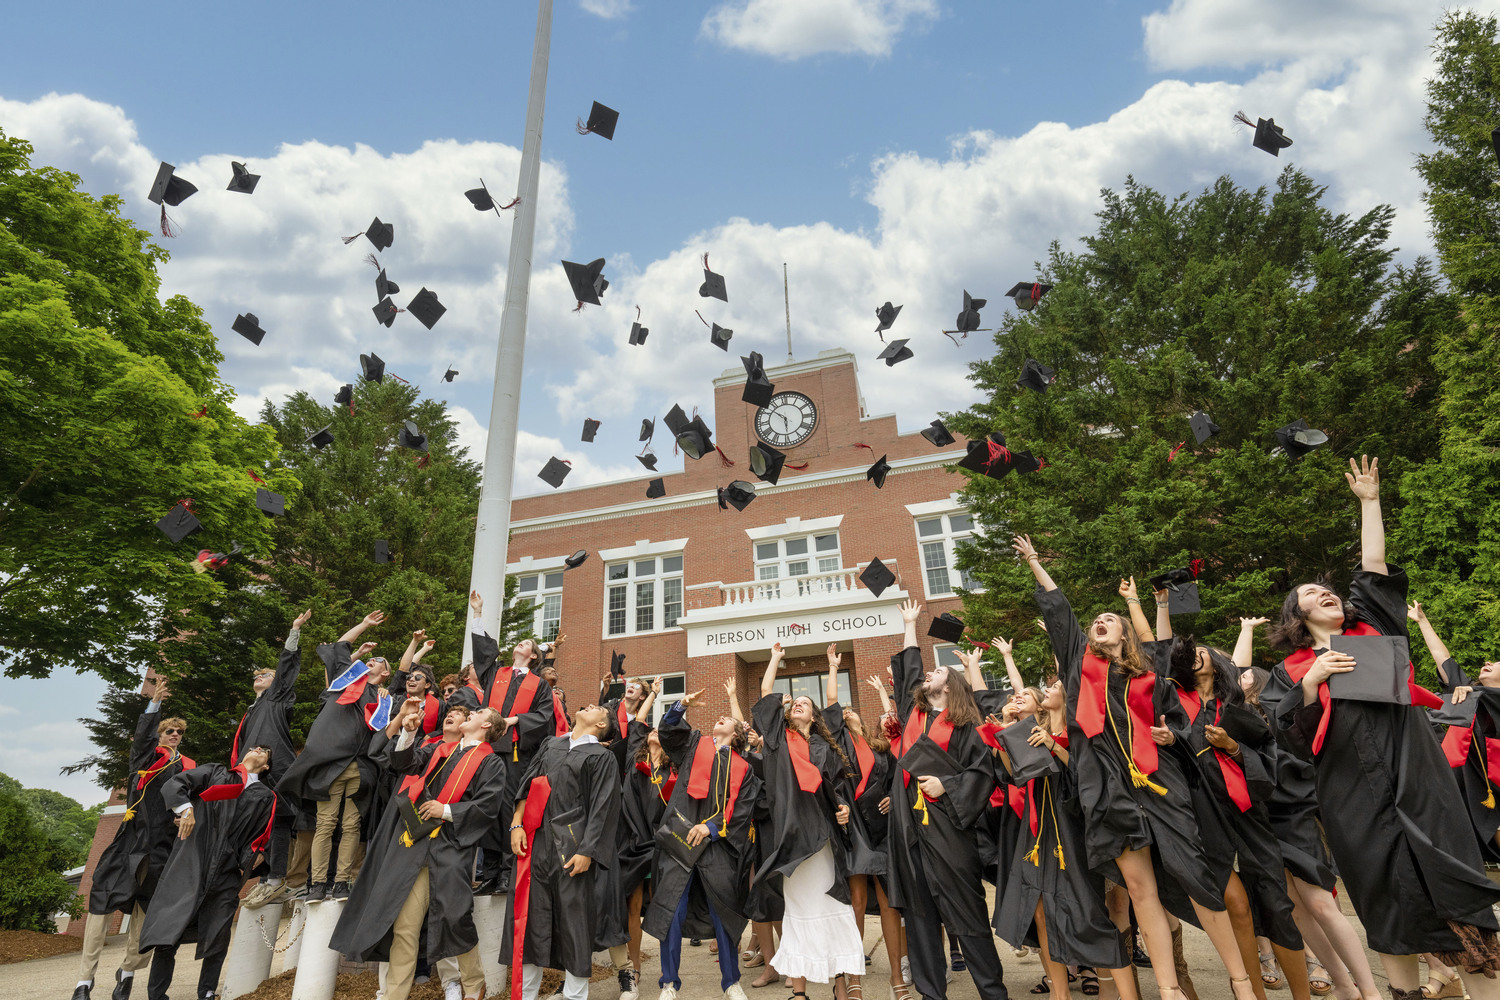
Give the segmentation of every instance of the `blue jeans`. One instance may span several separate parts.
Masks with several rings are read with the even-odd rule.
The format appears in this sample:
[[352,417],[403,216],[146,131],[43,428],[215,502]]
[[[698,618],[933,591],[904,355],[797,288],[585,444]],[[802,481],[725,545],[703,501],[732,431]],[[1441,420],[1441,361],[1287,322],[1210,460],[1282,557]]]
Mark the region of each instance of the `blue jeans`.
[[[680,968],[683,930],[687,917],[692,889],[696,875],[690,875],[675,912],[666,938],[661,943],[659,987],[670,985],[675,989],[681,989]],[[721,990],[725,990],[740,979],[736,942],[730,940],[728,933],[709,901],[707,904],[718,944],[718,961],[721,972]]]

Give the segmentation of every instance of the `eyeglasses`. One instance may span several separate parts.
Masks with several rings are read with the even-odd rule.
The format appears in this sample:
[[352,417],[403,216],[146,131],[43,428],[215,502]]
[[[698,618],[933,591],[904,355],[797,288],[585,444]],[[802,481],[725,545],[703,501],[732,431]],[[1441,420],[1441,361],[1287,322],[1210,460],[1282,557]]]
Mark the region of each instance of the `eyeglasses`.
[[163,731],[163,735],[182,735],[185,730],[177,728],[168,728]]

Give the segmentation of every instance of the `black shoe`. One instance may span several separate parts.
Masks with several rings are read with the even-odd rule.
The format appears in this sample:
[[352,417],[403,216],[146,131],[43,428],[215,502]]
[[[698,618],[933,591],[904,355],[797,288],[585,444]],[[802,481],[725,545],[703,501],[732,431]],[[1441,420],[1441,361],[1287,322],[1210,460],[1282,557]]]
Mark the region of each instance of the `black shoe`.
[[966,971],[966,962],[960,951],[955,950],[951,952],[951,969],[955,972],[959,972]]
[[1132,964],[1139,968],[1146,968],[1150,967],[1150,958],[1137,942],[1133,947],[1131,959]]
[[495,878],[486,878],[474,884],[472,890],[474,896],[494,895],[498,890],[498,880]]
[[350,883],[341,881],[333,883],[332,899],[339,900],[347,899],[350,894]]
[[692,947],[698,947],[702,945],[701,938],[691,938],[690,943]]
[[496,887],[492,894],[506,894],[510,892],[511,888],[511,869],[508,867],[501,871],[496,880]]
[[91,995],[92,983],[77,985],[72,994],[71,1000],[91,1000]]
[[128,1000],[134,979],[134,975],[127,977],[123,975],[123,970],[117,969],[115,976],[116,984],[111,995],[111,1000]]
[[326,882],[321,882],[309,887],[306,899],[306,903],[319,903],[325,900],[328,891]]

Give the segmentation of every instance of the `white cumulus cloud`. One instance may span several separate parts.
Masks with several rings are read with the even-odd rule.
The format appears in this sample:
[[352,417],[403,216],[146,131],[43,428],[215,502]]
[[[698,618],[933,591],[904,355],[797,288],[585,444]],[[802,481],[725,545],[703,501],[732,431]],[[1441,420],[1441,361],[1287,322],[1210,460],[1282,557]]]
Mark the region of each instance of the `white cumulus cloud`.
[[729,0],[710,11],[701,25],[702,34],[726,46],[789,61],[824,53],[882,56],[889,55],[898,37],[911,21],[927,21],[937,16],[937,0]]

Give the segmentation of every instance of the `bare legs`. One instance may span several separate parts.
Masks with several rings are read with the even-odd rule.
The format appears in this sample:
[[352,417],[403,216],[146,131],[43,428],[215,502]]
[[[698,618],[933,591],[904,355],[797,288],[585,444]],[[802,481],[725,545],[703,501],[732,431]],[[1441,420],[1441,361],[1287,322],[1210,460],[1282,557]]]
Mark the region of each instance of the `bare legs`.
[[[1168,991],[1178,991],[1179,987],[1172,952],[1171,931],[1166,912],[1160,901],[1148,848],[1126,850],[1116,861],[1123,877],[1158,985],[1162,991],[1164,1000],[1176,1000],[1166,995]],[[1118,981],[1117,988],[1123,987]]]
[[901,963],[906,954],[905,931],[900,913],[890,905],[882,885],[876,880],[876,892],[885,947],[890,968],[890,985],[894,987],[904,984]]
[[762,988],[770,985],[780,978],[778,974],[771,964],[771,959],[776,950],[774,931],[777,929],[774,922],[753,922],[753,930],[755,938],[761,950],[765,960],[765,965],[761,974],[751,985],[756,988]]
[[1069,1000],[1070,994],[1066,966],[1051,959],[1042,903],[1039,898],[1034,917],[1037,929],[1042,963],[1047,977],[1051,1000]]
[[[1295,916],[1300,909],[1305,919],[1299,923],[1308,944],[1330,974],[1342,1000],[1353,1000],[1344,990],[1353,987],[1364,1000],[1379,1000],[1381,994],[1376,984],[1364,948],[1352,926],[1329,891],[1294,876],[1288,875]],[[1346,985],[1339,980],[1345,976],[1352,981]]]
[[637,886],[630,895],[627,903],[629,940],[628,945],[628,955],[633,968],[637,972],[641,971],[641,948],[642,934],[641,911],[643,899],[643,886]]

